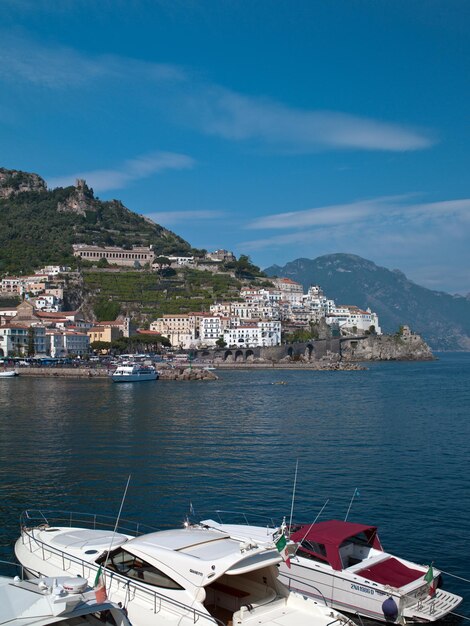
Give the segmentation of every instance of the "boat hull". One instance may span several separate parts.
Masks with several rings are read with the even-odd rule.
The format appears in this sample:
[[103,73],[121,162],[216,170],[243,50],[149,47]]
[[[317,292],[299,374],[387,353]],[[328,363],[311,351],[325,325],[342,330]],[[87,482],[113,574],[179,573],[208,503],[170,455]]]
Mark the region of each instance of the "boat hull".
[[[131,622],[140,626],[167,626],[173,624],[180,626],[215,624],[221,625],[227,619],[215,617],[212,608],[224,607],[230,620],[239,625],[254,626],[331,626],[332,623],[355,626],[350,620],[311,598],[287,590],[278,580],[276,564],[280,556],[255,547],[256,555],[239,558],[243,553],[237,541],[235,561],[219,585],[219,577],[214,582],[194,590],[152,587],[125,577],[116,570],[106,569],[105,579],[108,598],[115,602],[121,602],[127,610]],[[15,545],[15,555],[30,576],[45,576],[76,575],[93,580],[99,567],[94,559],[103,553],[104,531],[94,529],[87,533],[81,528],[43,525],[33,528],[27,525]],[[114,547],[127,546],[126,541],[132,536],[108,534]],[[260,557],[260,567],[253,569],[253,558]],[[73,541],[72,546],[68,552],[64,539]],[[97,553],[85,560],[77,555]],[[190,569],[190,574],[203,575]],[[206,606],[207,602],[211,605],[211,614]],[[218,538],[208,537],[218,543]],[[196,567],[199,561],[196,557],[194,563]],[[210,593],[214,599],[213,607]]]
[[121,375],[117,376],[113,374],[111,377],[113,382],[118,383],[138,382],[155,381],[158,377],[156,373],[150,373],[146,374],[137,374]]

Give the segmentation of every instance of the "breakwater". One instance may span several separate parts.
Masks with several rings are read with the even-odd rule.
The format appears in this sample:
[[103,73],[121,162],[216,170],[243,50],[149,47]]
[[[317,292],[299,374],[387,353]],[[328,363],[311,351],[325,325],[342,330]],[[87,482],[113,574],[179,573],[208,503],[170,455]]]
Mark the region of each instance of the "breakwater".
[[[72,367],[22,367],[16,369],[20,376],[56,378],[109,378],[113,371],[106,368]],[[173,380],[177,381],[194,380],[217,380],[217,376],[213,371],[209,371],[202,368],[188,367],[180,366],[182,367],[168,367],[158,368],[160,380]]]

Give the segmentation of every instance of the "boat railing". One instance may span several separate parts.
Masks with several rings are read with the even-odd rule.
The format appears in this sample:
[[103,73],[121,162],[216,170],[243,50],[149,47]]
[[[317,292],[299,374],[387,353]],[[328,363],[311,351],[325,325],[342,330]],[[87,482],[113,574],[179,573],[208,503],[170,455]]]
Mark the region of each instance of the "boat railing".
[[124,519],[120,519],[116,528],[116,518],[109,516],[98,514],[69,511],[28,509],[23,512],[20,517],[20,524],[21,528],[27,527],[44,526],[75,526],[84,527],[96,530],[116,530],[116,532],[137,536],[157,531],[161,529],[142,523]]
[[[315,591],[315,597],[321,597],[325,606],[329,606],[324,595],[319,588],[313,585],[295,577],[285,573],[283,570],[282,577],[282,581],[287,587],[291,591],[295,591],[302,594],[304,592],[303,588],[301,591],[298,587],[292,587],[292,582],[296,583],[300,583],[301,585]],[[305,593],[310,593],[306,589]],[[287,585],[285,580],[287,579]]]
[[[115,580],[126,588],[126,597],[131,598],[131,588],[133,592],[137,591],[148,599],[153,606],[153,611],[155,615],[164,608],[170,611],[177,612],[187,616],[192,616],[194,625],[201,620],[205,623],[216,624],[220,626],[227,626],[224,622],[193,607],[163,595],[143,585],[137,581],[130,580],[118,573],[105,569],[105,577],[110,581],[105,585],[109,588]],[[42,550],[42,561],[47,561],[46,556],[59,558],[62,563],[62,569],[65,573],[72,562],[81,569],[81,577],[88,580],[94,579],[99,569],[99,565],[93,562],[88,562],[56,548],[52,547],[38,539],[34,534],[32,530],[23,528],[21,536],[23,545],[32,553],[36,550]],[[37,577],[42,573],[27,567],[23,568]]]
[[23,566],[17,563],[1,559],[0,560],[0,575],[8,576],[11,577],[18,576],[22,579],[24,579],[24,570]]
[[[281,525],[275,523],[272,517],[258,513],[250,512],[246,513],[242,511],[234,511],[217,509],[214,512],[218,519],[219,523],[224,524],[230,523],[235,524],[238,520],[242,520],[245,525],[259,525],[266,526],[272,529],[274,531]],[[249,522],[254,519],[255,520],[255,524]],[[223,521],[222,516],[226,516]],[[230,521],[227,520],[230,515]]]

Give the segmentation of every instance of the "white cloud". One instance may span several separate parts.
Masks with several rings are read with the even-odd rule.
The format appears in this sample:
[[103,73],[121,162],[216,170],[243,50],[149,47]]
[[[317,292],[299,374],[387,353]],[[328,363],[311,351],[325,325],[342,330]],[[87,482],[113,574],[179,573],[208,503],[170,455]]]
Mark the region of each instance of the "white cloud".
[[146,214],[146,217],[148,217],[157,223],[166,226],[201,220],[212,220],[225,217],[224,211],[208,210],[184,210],[182,211],[163,211]]
[[197,123],[201,129],[210,134],[234,140],[260,140],[287,150],[300,151],[308,151],[328,148],[403,151],[429,148],[435,141],[429,134],[400,125],[334,111],[308,110],[295,109],[267,99],[249,97],[215,86],[194,93],[187,98],[187,106],[191,113],[190,120]]
[[470,216],[470,199],[453,200],[429,203],[409,203],[409,199],[415,194],[406,194],[408,195],[384,197],[338,205],[330,205],[304,210],[269,215],[257,219],[247,224],[246,229],[291,229],[311,227],[316,227],[356,222],[361,223],[366,219],[395,220],[404,220],[408,222],[414,222],[444,219],[450,217],[454,217],[460,220],[468,220]]
[[79,88],[108,79],[118,81],[117,89],[128,88],[131,81],[138,81],[140,94],[144,88],[151,88],[151,98],[164,114],[178,116],[178,122],[192,127],[204,133],[233,141],[252,141],[286,152],[310,152],[326,149],[342,149],[377,150],[398,152],[428,148],[436,142],[430,133],[402,125],[331,110],[299,109],[265,98],[252,97],[235,92],[215,84],[204,83],[194,73],[191,77],[182,67],[169,64],[155,63],[114,55],[87,55],[67,47],[47,47],[22,37],[0,32],[0,78],[11,81],[21,81],[52,89]]
[[179,81],[185,77],[182,69],[173,65],[154,63],[113,55],[87,55],[65,46],[47,47],[24,37],[0,32],[0,77],[6,80],[16,82],[23,81],[51,89],[59,89],[83,86],[106,78],[113,79],[129,78],[156,81]]
[[193,167],[195,162],[192,158],[186,155],[167,152],[156,152],[141,156],[124,162],[120,167],[113,169],[103,169],[77,172],[66,176],[48,178],[48,187],[63,187],[74,184],[77,178],[85,179],[88,185],[98,192],[124,188],[132,182],[166,170],[174,170],[189,169]]

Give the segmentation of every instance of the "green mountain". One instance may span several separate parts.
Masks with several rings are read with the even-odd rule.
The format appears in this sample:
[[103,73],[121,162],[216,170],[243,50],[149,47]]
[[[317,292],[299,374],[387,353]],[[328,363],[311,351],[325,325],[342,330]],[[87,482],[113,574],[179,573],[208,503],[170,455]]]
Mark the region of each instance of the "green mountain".
[[470,298],[427,289],[412,282],[399,270],[388,270],[358,256],[347,254],[331,254],[312,259],[300,258],[283,266],[274,265],[264,270],[268,276],[288,277],[302,284],[305,289],[314,284],[320,285],[326,296],[335,300],[337,304],[356,305],[363,308],[369,307],[378,314],[383,332],[390,333],[395,332],[401,324],[408,324],[415,332],[420,333],[433,350],[470,350]]
[[148,219],[129,210],[118,200],[100,201],[84,181],[78,181],[76,186],[48,190],[45,181],[36,174],[0,168],[0,273],[26,273],[46,263],[77,265],[77,259],[73,257],[72,244],[77,243],[129,247],[133,245],[153,245],[157,255],[184,254],[191,251],[191,246],[177,235]]

